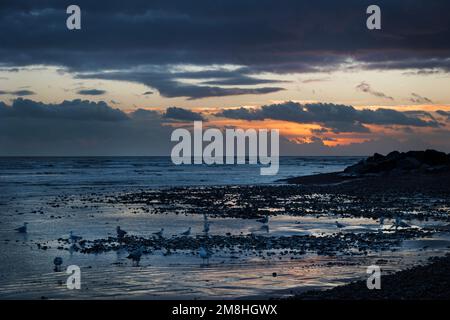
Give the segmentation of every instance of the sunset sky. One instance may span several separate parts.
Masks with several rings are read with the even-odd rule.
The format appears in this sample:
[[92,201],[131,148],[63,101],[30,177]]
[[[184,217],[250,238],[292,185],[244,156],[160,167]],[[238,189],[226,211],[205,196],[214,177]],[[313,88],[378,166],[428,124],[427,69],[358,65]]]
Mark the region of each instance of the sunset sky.
[[[241,0],[213,1],[43,1],[1,0],[0,5],[0,155],[167,155],[171,149],[170,134],[174,126],[191,126],[193,120],[203,120],[208,127],[279,128],[282,135],[281,150],[284,155],[367,155],[375,152],[386,153],[396,149],[404,150],[434,148],[450,153],[450,1],[375,1],[382,11],[382,30],[366,29],[366,9],[373,1],[294,0],[290,1]],[[66,7],[71,4],[79,4],[82,14],[82,29],[70,31],[66,27]]]

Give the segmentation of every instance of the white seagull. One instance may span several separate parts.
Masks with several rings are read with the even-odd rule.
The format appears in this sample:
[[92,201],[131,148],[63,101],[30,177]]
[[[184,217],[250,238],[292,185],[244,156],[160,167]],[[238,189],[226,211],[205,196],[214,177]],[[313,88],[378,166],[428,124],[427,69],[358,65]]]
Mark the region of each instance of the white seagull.
[[[411,227],[410,226],[410,225],[403,221],[398,217],[396,217],[395,220],[395,222],[393,226],[394,226],[397,231],[398,227],[407,228]],[[392,229],[392,226],[391,227]]]
[[191,227],[189,227],[188,230],[187,230],[184,232],[180,234],[184,236],[189,236],[191,232]]
[[71,232],[70,230],[70,237],[69,237],[72,243],[75,243],[81,240],[83,238],[80,236],[74,235],[72,230]]
[[205,221],[204,225],[203,230],[204,233],[208,233],[210,229],[210,225],[209,223]]
[[337,228],[342,229],[340,228],[345,228],[346,226],[345,225],[340,223],[337,221],[335,221],[335,223],[337,227]]
[[268,223],[269,219],[268,215],[265,215],[265,217],[258,219],[256,221],[261,223],[266,224]]
[[55,257],[53,262],[55,266],[54,270],[55,272],[59,272],[62,264],[63,263],[63,259],[60,257]]
[[142,254],[142,249],[140,246],[139,248],[132,251],[131,251],[127,257],[127,259],[133,260],[132,261],[133,266],[139,266],[139,264]]
[[127,233],[126,231],[121,229],[120,226],[117,226],[116,229],[117,234],[117,238],[120,239],[124,238]]
[[15,231],[17,231],[19,233],[27,233],[27,227],[28,223],[26,222],[24,222],[24,225],[15,229]]
[[378,232],[382,232],[384,227],[384,217],[380,217],[379,221],[379,225]]
[[209,258],[211,257],[211,253],[202,246],[203,247],[200,247],[199,251],[199,255],[202,259],[203,263],[204,263],[206,259],[207,264],[209,264]]

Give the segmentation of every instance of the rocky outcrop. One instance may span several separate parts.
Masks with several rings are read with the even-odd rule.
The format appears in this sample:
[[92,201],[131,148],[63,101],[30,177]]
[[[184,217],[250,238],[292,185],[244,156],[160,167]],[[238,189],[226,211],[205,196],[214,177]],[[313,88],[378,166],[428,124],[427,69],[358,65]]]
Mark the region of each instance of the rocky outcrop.
[[394,175],[399,175],[409,173],[433,173],[450,171],[450,154],[445,153],[433,150],[428,150],[424,151],[411,151],[403,153],[396,151],[392,152],[385,156],[377,153],[370,157],[354,165],[348,167],[343,171],[347,175],[353,176],[368,175],[381,175],[385,174]]

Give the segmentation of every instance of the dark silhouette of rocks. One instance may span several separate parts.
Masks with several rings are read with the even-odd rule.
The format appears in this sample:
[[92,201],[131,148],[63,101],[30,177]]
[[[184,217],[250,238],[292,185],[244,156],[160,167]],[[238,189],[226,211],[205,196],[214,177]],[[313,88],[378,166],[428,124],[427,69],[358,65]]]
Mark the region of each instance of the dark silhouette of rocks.
[[411,151],[403,153],[396,151],[394,151],[385,156],[377,153],[370,157],[354,165],[347,167],[344,171],[345,174],[357,176],[362,175],[376,175],[387,174],[398,175],[410,173],[428,173],[445,172],[450,171],[450,154],[445,153],[433,150],[428,150],[424,151]]
[[446,196],[450,195],[450,155],[433,150],[411,151],[404,153],[394,151],[385,156],[376,153],[372,156],[353,165],[340,172],[294,177],[283,180],[290,184],[302,185],[310,190],[314,187],[326,189],[330,192],[336,192],[355,195],[367,195],[392,193],[397,196],[420,192],[425,194]]

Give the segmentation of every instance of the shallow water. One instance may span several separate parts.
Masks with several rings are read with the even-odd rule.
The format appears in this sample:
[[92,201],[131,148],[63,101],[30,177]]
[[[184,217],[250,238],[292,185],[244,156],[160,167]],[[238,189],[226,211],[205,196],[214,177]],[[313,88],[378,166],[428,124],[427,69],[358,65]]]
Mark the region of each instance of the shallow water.
[[[167,214],[149,214],[129,205],[94,203],[89,205],[76,199],[85,194],[95,192],[106,194],[143,188],[157,188],[174,184],[187,185],[191,175],[197,177],[196,184],[232,184],[237,179],[241,183],[274,183],[252,173],[249,167],[245,176],[237,169],[226,174],[203,168],[198,169],[200,174],[173,171],[171,165],[155,162],[148,169],[144,159],[70,159],[2,159],[0,173],[0,298],[119,298],[152,299],[174,298],[189,299],[223,299],[256,297],[263,298],[290,295],[292,290],[304,290],[314,288],[326,288],[365,277],[367,265],[380,263],[384,272],[396,271],[426,260],[430,256],[442,255],[449,250],[450,238],[446,233],[426,239],[404,241],[395,251],[371,252],[366,256],[319,256],[312,252],[299,256],[284,255],[260,256],[247,251],[242,254],[228,250],[214,252],[208,265],[203,264],[196,251],[179,251],[166,257],[160,250],[143,256],[139,267],[133,267],[127,258],[128,252],[123,250],[98,254],[85,254],[58,249],[57,238],[67,238],[70,230],[88,240],[115,236],[115,227],[119,225],[133,235],[146,237],[164,227],[164,237],[176,236],[191,226],[193,236],[202,233],[203,215]],[[378,232],[378,221],[365,218],[344,218],[330,214],[297,217],[281,214],[270,218],[268,233],[260,229],[261,224],[251,219],[210,217],[210,234],[222,235],[229,233],[236,235],[251,233],[272,236],[311,235],[315,236],[328,235],[338,232]],[[329,159],[290,160],[282,165],[284,176],[291,176],[295,170],[310,174],[314,170],[325,172],[339,170],[351,160],[346,158],[333,161]],[[63,258],[63,268],[73,264],[80,266],[82,271],[82,290],[68,290],[65,285],[68,274],[53,271],[53,260],[57,255]],[[62,202],[59,207],[49,205],[61,194],[70,195],[73,201]],[[441,223],[433,220],[426,221],[407,221],[418,228]],[[13,231],[25,221],[29,223],[28,234],[19,234]],[[144,168],[146,172],[142,177],[131,168]],[[47,250],[37,249],[37,243],[49,245]],[[335,220],[345,225],[341,230],[336,227]],[[393,222],[387,219],[385,229]]]

